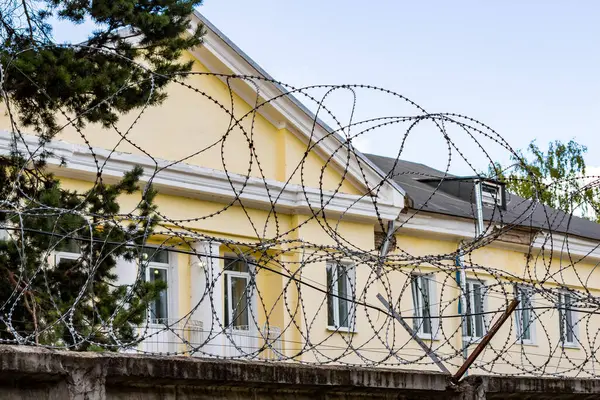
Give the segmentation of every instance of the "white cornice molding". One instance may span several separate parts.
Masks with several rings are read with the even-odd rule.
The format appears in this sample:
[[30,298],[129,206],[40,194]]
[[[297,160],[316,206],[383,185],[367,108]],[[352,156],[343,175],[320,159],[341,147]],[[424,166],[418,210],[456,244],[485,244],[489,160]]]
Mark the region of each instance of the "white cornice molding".
[[[271,180],[264,180],[252,177],[246,180],[245,176],[230,173],[228,177],[224,171],[182,163],[171,165],[171,161],[155,159],[146,156],[116,152],[110,153],[107,149],[93,148],[94,156],[88,147],[60,141],[52,141],[44,147],[53,154],[48,160],[48,169],[60,177],[79,179],[94,181],[98,173],[98,165],[102,166],[102,179],[107,182],[115,182],[137,165],[144,168],[143,182],[150,182],[162,193],[225,203],[235,200],[237,192],[240,201],[246,206],[254,208],[268,210],[272,208],[271,201],[276,202],[275,210],[282,213],[311,215],[311,209],[315,211],[323,208],[328,218],[342,217],[346,220],[375,221],[377,217],[375,206],[370,198],[340,193],[324,192],[322,200],[320,190]],[[384,220],[394,220],[403,208],[395,204],[382,202],[377,204],[377,209]],[[7,131],[0,131],[0,154],[7,154],[11,151],[12,135]],[[21,151],[25,151],[25,144],[31,150],[37,148],[38,140],[36,136],[24,135],[18,146]],[[157,164],[160,171],[154,175]],[[66,161],[66,166],[61,166],[62,160]],[[321,200],[327,205],[322,207]]]
[[[583,259],[587,262],[600,262],[600,242],[567,234],[556,232],[541,231],[535,234],[534,240],[530,242],[505,240],[501,237],[489,243],[485,247],[501,248],[526,253],[529,247],[536,252],[566,259],[570,256],[575,263]],[[416,215],[413,211],[406,214],[401,214],[397,220],[397,226],[401,226],[396,233],[435,239],[455,241],[472,240],[475,235],[475,226],[473,221],[465,218],[452,217],[434,213],[420,212]],[[398,239],[399,245],[402,239]]]
[[437,214],[423,212],[415,213],[412,209],[409,213],[400,215],[397,220],[396,225],[399,229],[396,233],[403,234],[408,234],[414,236],[423,236],[445,240],[465,240],[472,239],[475,234],[475,226],[473,222],[469,220],[442,216]]
[[543,250],[545,254],[553,254],[564,259],[572,258],[574,262],[583,259],[589,262],[600,262],[600,242],[561,233],[552,233],[551,235],[547,232],[540,232],[534,240],[532,245],[534,249],[541,251]]

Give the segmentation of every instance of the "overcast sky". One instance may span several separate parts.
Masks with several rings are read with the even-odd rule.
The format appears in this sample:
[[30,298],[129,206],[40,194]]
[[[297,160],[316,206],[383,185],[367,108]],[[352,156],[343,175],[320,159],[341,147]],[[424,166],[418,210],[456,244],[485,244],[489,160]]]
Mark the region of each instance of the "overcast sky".
[[[499,2],[438,0],[425,2],[413,1],[303,0],[207,0],[199,10],[226,35],[276,79],[297,86],[320,84],[371,84],[392,90],[406,96],[431,112],[454,112],[478,119],[493,128],[515,148],[523,148],[536,137],[541,145],[555,139],[566,141],[573,138],[588,146],[587,164],[600,167],[600,122],[597,117],[600,110],[600,54],[597,43],[600,38],[600,1],[511,0]],[[411,135],[401,157],[443,168],[447,158],[447,144],[430,124]],[[406,115],[413,112],[389,96],[358,92],[356,116],[364,118],[388,115]],[[358,141],[361,150],[395,157],[403,137],[405,126],[373,133]],[[453,139],[478,169],[486,169],[486,158],[465,136],[457,131]],[[336,114],[347,121],[353,100],[347,93],[340,93],[329,100],[328,104]],[[77,40],[83,28],[75,32],[71,27],[57,26],[56,37],[60,40]],[[490,143],[485,145],[494,160],[507,160],[508,152]],[[453,173],[468,173],[464,165],[453,162]]]

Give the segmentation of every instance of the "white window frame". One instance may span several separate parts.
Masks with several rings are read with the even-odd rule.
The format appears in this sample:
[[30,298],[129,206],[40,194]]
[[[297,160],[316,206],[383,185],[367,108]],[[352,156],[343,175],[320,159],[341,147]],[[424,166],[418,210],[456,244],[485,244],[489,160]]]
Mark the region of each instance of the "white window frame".
[[72,260],[76,261],[77,260],[81,257],[81,253],[68,252],[58,251],[59,252],[54,252],[54,259],[55,267],[56,265],[57,267],[61,260],[65,259],[66,260]]
[[[67,251],[55,250],[51,253],[54,258],[54,266],[57,267],[62,259],[76,261],[82,256],[81,251],[77,252]],[[81,242],[79,242],[73,238],[66,238],[62,240],[68,241],[71,240],[78,244],[79,250],[81,250]]]
[[[177,257],[166,249],[161,249],[158,247],[150,245],[145,245],[142,249],[151,249],[165,251],[168,258],[167,263],[143,260],[145,267],[145,278],[148,283],[150,280],[150,268],[166,270],[167,274],[167,320],[175,320],[179,319],[177,306],[178,288],[178,281],[176,263],[176,259]],[[152,325],[164,326],[164,323],[155,321],[153,315],[150,315],[150,304],[148,308],[149,323]]]
[[[468,329],[468,324],[465,328],[465,340],[472,342],[478,342],[488,333],[488,321],[486,317],[487,305],[487,287],[484,281],[474,278],[467,278],[465,287],[466,287],[465,299],[467,299],[467,304],[465,304],[465,315],[468,315],[474,335],[469,335],[467,331]],[[482,305],[482,310],[483,314],[477,314],[474,309],[469,309],[475,305],[475,292],[473,289],[473,285],[479,285],[480,289]],[[481,320],[483,331],[481,336],[476,336],[476,326],[477,318],[481,318]]]
[[[246,290],[248,313],[248,330],[240,329],[232,325],[232,321],[226,321],[224,314],[223,317],[223,321],[226,329],[233,331],[241,331],[245,332],[257,330],[253,316],[256,317],[256,305],[255,303],[256,291],[253,285],[253,275],[255,269],[251,259],[247,259],[241,258],[237,255],[233,254],[225,254],[223,272],[224,284],[228,286],[224,290],[223,295],[228,294],[227,299],[222,299],[228,303],[223,306],[227,308],[228,319],[232,319],[234,314],[233,313],[232,291],[231,280],[232,277],[246,279]],[[226,269],[227,263],[235,260],[241,260],[246,262],[248,268],[248,272],[231,271]]]
[[[560,340],[563,347],[579,347],[578,344],[579,339],[578,336],[578,323],[577,314],[573,309],[567,310],[563,309],[565,303],[564,299],[566,295],[571,299],[569,303],[573,304],[573,294],[566,290],[561,290],[558,294],[558,307]],[[568,329],[568,323],[566,317],[567,313],[570,313],[571,317],[571,327],[573,338],[572,342],[565,340],[566,332]]]
[[[340,297],[337,284],[332,284],[332,287],[327,287],[327,290],[332,292],[327,297],[326,310],[327,326],[327,330],[334,331],[352,333],[356,333],[356,306],[354,300],[356,296],[356,267],[353,263],[347,262],[328,262],[326,265],[326,283],[327,281],[327,275],[330,269],[332,271],[331,276],[333,282],[338,282],[338,267],[343,267],[347,269],[347,275],[348,279],[346,285],[350,292],[349,295],[351,296],[349,300],[340,299]],[[339,311],[340,301],[349,301],[348,310],[349,315],[348,322],[348,326],[340,326],[340,318]],[[333,303],[333,326],[329,324],[329,311],[328,304],[330,295]]]
[[[503,206],[503,199],[502,186],[498,184],[482,180],[477,181],[481,195],[481,200],[482,204],[499,206]],[[483,190],[485,185],[496,190],[497,197],[493,198],[495,197]]]
[[[75,261],[81,257],[81,252],[62,251],[58,250],[53,250],[49,255],[51,261],[53,256],[53,262],[54,262],[53,267],[57,267],[62,259]],[[79,247],[81,251],[81,245],[80,241],[75,243],[79,243]],[[70,239],[66,238],[62,240],[76,240],[74,239]],[[48,264],[51,265],[52,261]]]
[[[534,345],[536,341],[536,336],[535,321],[536,317],[534,311],[534,307],[535,299],[532,287],[521,285],[517,285],[515,289],[520,302],[515,313],[517,341],[522,344]],[[530,323],[528,327],[530,334],[530,338],[523,338],[523,322],[522,318],[523,308],[523,293],[528,293],[530,312]]]
[[[436,306],[437,302],[437,297],[435,277],[433,273],[426,274],[420,273],[415,273],[410,276],[411,282],[410,282],[413,301],[413,328],[418,336],[423,339],[430,340],[438,340],[439,324],[438,311]],[[429,297],[429,313],[430,317],[431,333],[423,332],[424,324],[418,322],[423,320],[422,310],[423,306],[423,292],[416,287],[414,282],[418,280],[421,287],[425,281],[427,284],[427,289]]]
[[0,240],[9,240],[10,236],[5,224],[0,224]]

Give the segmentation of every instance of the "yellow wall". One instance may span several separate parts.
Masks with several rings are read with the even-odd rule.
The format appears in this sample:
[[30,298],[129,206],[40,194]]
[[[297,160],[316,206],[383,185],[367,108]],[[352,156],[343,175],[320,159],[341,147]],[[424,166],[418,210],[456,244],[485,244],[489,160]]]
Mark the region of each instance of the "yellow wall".
[[[167,217],[162,227],[182,232],[190,231],[214,237],[252,243],[275,238],[288,242],[253,256],[270,268],[258,270],[257,283],[260,294],[258,317],[261,324],[266,322],[285,330],[284,352],[288,355],[298,354],[310,342],[314,348],[300,356],[302,360],[341,363],[364,363],[360,356],[392,365],[399,363],[399,358],[389,358],[391,348],[401,359],[412,360],[405,368],[437,369],[397,322],[377,310],[381,305],[375,296],[379,293],[390,295],[404,315],[410,316],[414,307],[408,282],[410,272],[416,269],[435,273],[438,300],[445,315],[458,314],[458,292],[452,260],[447,259],[438,265],[401,262],[407,255],[395,250],[390,257],[390,264],[379,280],[371,267],[355,259],[357,279],[357,294],[360,300],[375,308],[357,306],[357,329],[354,334],[327,331],[326,297],[323,292],[289,280],[288,275],[326,289],[326,258],[331,256],[331,247],[345,248],[346,255],[357,251],[372,251],[374,246],[374,224],[340,221],[326,228],[307,216],[278,214],[277,224],[267,211],[241,207],[237,204],[222,212],[223,204],[160,193],[156,200],[159,212]],[[85,129],[85,136],[93,146],[141,155],[142,149],[158,159],[184,160],[185,163],[259,177],[319,188],[321,180],[324,190],[335,190],[342,181],[341,192],[361,195],[361,190],[343,179],[338,169],[329,164],[325,169],[323,159],[312,152],[305,156],[307,145],[287,129],[273,126],[259,114],[251,115],[224,137],[230,125],[230,116],[210,99],[228,106],[233,97],[235,117],[245,115],[251,108],[214,76],[189,76],[185,83],[201,92],[196,92],[175,82],[168,87],[169,98],[159,107],[147,110],[132,128],[136,113],[123,117],[117,127],[130,143],[116,132],[91,125]],[[490,366],[496,371],[518,372],[546,365],[548,372],[562,372],[570,363],[563,358],[565,353],[575,360],[587,358],[584,349],[594,346],[595,334],[600,328],[595,319],[588,318],[580,329],[582,348],[555,351],[558,342],[558,319],[555,311],[548,310],[536,324],[536,346],[515,345],[514,318],[503,327],[481,359],[491,363],[500,352],[503,356]],[[595,264],[583,262],[571,267],[568,260],[554,259],[538,254],[528,264],[524,252],[487,246],[466,257],[467,265],[494,269],[496,279],[482,268],[467,272],[499,287],[511,288],[506,282],[517,280],[543,282],[548,288],[564,283],[581,290],[585,284],[594,286],[598,278],[587,280],[595,271]],[[398,247],[412,257],[453,254],[458,245],[457,241],[411,236],[400,233],[396,236]],[[439,355],[456,355],[461,346],[460,318],[443,319],[441,336],[431,344]],[[186,254],[177,254],[179,273],[178,301],[181,315],[187,314],[195,305],[191,303],[191,257]],[[120,199],[123,214],[133,210],[140,198],[137,193]],[[488,310],[503,310],[506,297],[500,292],[488,299]],[[57,137],[71,143],[85,143],[77,131],[70,127]],[[64,188],[83,190],[89,187],[90,183],[71,179],[63,179]],[[459,355],[444,361],[450,368],[457,368],[463,361]],[[194,72],[206,72],[206,68],[195,59]],[[0,128],[9,128],[6,116],[0,116]],[[552,305],[537,295],[540,306]],[[545,358],[548,354],[556,354],[549,363]],[[356,351],[348,351],[349,340]],[[594,287],[590,293],[599,295]],[[255,153],[250,152],[249,140]]]
[[[399,323],[373,308],[357,306],[357,328],[355,333],[332,332],[327,329],[326,295],[322,292],[326,284],[326,259],[332,255],[328,248],[345,248],[349,255],[352,250],[369,251],[374,248],[374,224],[343,221],[326,226],[325,221],[301,215],[278,214],[277,226],[267,211],[232,206],[222,213],[216,214],[224,205],[203,200],[159,194],[156,200],[159,211],[170,219],[164,222],[164,227],[182,232],[187,230],[217,238],[256,243],[260,238],[272,238],[287,232],[281,239],[290,241],[263,254],[253,253],[254,258],[269,268],[259,269],[256,280],[260,297],[257,303],[258,321],[261,326],[266,323],[284,330],[283,350],[289,357],[311,347],[298,358],[305,361],[361,364],[368,360],[398,367],[400,358],[408,363],[403,368],[437,369]],[[360,301],[375,307],[383,307],[375,297],[379,293],[392,296],[399,312],[410,317],[414,308],[408,277],[412,271],[434,272],[440,313],[447,316],[457,315],[459,290],[456,284],[453,263],[448,260],[435,264],[400,262],[408,257],[441,256],[453,253],[459,245],[458,241],[412,236],[401,233],[395,237],[400,250],[393,251],[388,259],[391,264],[379,280],[373,269],[357,260],[357,296]],[[506,307],[505,299],[510,297],[511,281],[544,281],[545,287],[554,288],[561,283],[582,291],[585,283],[593,295],[600,295],[594,285],[595,279],[589,279],[596,269],[596,264],[582,261],[572,267],[568,259],[551,258],[547,255],[535,252],[529,264],[523,251],[487,246],[465,257],[469,277],[477,277],[494,288],[487,301],[487,310],[500,312]],[[575,372],[586,359],[585,349],[595,346],[595,334],[600,328],[600,323],[590,316],[585,317],[579,325],[580,348],[561,350],[559,340],[557,310],[542,311],[536,326],[536,345],[515,344],[515,318],[505,324],[479,360],[496,372],[515,373],[536,369],[569,374],[569,367]],[[436,340],[429,342],[440,357],[451,356],[443,361],[452,370],[462,365],[460,318],[443,318],[441,332]],[[179,276],[178,299],[180,314],[187,315],[194,306],[191,301],[190,255],[177,254]],[[126,213],[134,209],[141,194],[136,193],[120,198],[121,211]],[[66,189],[87,190],[91,183],[65,178],[61,182]],[[299,284],[287,278],[302,266],[295,278],[322,288],[318,290]],[[552,307],[551,303],[536,293],[535,306]],[[474,368],[470,373],[487,373],[485,368]],[[302,250],[303,241],[310,243]],[[343,240],[336,244],[335,237]],[[395,357],[390,358],[390,348]]]
[[[600,328],[600,322],[592,315],[575,314],[580,345],[575,348],[563,348],[560,340],[559,317],[554,300],[543,293],[534,293],[533,304],[538,319],[534,324],[534,344],[521,344],[517,342],[515,314],[505,323],[477,361],[480,368],[472,368],[469,373],[508,373],[531,374],[557,373],[573,375],[593,366],[587,354],[595,345],[595,336]],[[570,260],[554,258],[534,252],[534,257],[527,263],[526,252],[497,247],[493,244],[476,250],[464,258],[468,278],[477,278],[491,288],[486,299],[486,310],[495,313],[485,317],[489,327],[506,308],[508,301],[512,300],[514,282],[525,282],[553,290],[567,286],[583,294],[587,289],[593,297],[600,295],[600,291],[593,283],[598,278],[585,279],[593,276],[597,266],[595,262],[582,260],[572,265]],[[428,263],[397,262],[395,267],[388,270],[382,285],[394,294],[398,310],[405,311],[405,315],[410,317],[414,308],[409,279],[410,272],[433,272],[436,285],[438,313],[448,317],[441,320],[442,329],[437,340],[429,342],[440,357],[451,357],[443,362],[452,370],[458,368],[463,362],[460,350],[462,346],[462,336],[458,314],[458,301],[460,290],[456,282],[456,271],[451,261],[445,261],[433,267]],[[405,253],[396,250],[389,258],[406,260],[409,255],[416,257],[446,255],[456,250],[459,245],[459,241],[416,238],[400,234],[396,236],[398,245]],[[400,354],[415,361],[424,354],[406,332],[397,324],[395,333]],[[422,362],[422,369],[438,370],[426,357]],[[473,344],[469,349],[469,355],[477,345]],[[415,368],[410,363],[406,368]]]
[[[200,75],[209,71],[189,53],[185,53],[181,61],[194,61],[193,74],[186,77],[182,83],[172,82],[167,87],[168,98],[159,106],[136,110],[120,118],[115,129],[106,129],[97,124],[89,124],[80,132],[72,126],[65,127],[55,138],[71,143],[84,144],[88,141],[91,146],[139,155],[150,155],[155,158],[182,162],[254,177],[294,183],[316,188],[320,187],[319,182],[324,161],[313,152],[303,157],[309,147],[288,130],[275,127],[233,92],[219,79],[211,75]],[[352,194],[362,194],[361,190],[352,186],[332,164],[323,171],[323,189],[335,190],[341,182],[340,192]],[[0,116],[0,129],[10,130],[11,124],[3,111]],[[236,125],[231,117],[241,119]],[[22,132],[28,132],[27,127],[21,127]]]

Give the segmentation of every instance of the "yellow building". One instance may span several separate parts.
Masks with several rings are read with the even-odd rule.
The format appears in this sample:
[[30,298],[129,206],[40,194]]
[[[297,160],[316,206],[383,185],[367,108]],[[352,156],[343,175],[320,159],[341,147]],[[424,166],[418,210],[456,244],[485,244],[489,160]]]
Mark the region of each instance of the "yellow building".
[[[593,315],[558,306],[561,301],[593,307],[592,296],[598,296],[593,276],[600,257],[598,225],[580,219],[566,220],[552,209],[549,215],[507,193],[495,182],[466,178],[441,179],[440,172],[421,165],[359,154],[288,92],[198,13],[193,23],[204,23],[208,30],[202,47],[188,51],[184,57],[194,61],[193,73],[181,83],[170,83],[167,100],[159,107],[122,117],[114,131],[88,125],[84,138],[74,129],[67,128],[49,146],[57,156],[48,165],[69,189],[86,189],[95,179],[100,164],[104,181],[115,181],[136,164],[145,168],[144,180],[158,188],[157,206],[164,222],[148,246],[160,246],[167,251],[149,253],[143,275],[148,279],[166,279],[169,288],[153,306],[149,323],[139,330],[147,338],[140,346],[140,351],[257,359],[290,359],[307,362],[385,366],[438,370],[436,366],[378,299],[378,293],[387,299],[453,372],[515,295],[522,301],[519,310],[500,330],[473,368],[481,372],[531,374],[581,374],[594,369],[597,323]],[[135,280],[139,272],[137,264],[119,261],[119,277],[125,285]],[[2,115],[1,149],[10,149],[8,118]],[[122,211],[134,210],[140,195],[122,197]],[[488,238],[473,249],[469,245],[480,232]],[[394,237],[383,239],[389,226],[395,229]],[[34,135],[24,140],[35,145]],[[465,252],[455,261],[458,249]]]

